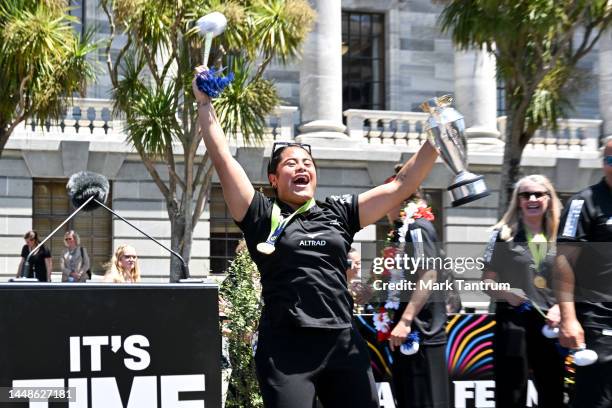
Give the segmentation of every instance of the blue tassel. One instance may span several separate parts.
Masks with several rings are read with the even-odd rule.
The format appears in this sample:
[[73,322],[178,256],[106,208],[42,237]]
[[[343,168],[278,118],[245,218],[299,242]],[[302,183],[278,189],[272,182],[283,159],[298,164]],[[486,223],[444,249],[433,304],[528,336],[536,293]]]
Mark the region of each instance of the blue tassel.
[[213,67],[206,71],[200,72],[196,77],[196,84],[199,90],[203,92],[212,98],[218,97],[221,93],[234,79],[234,74],[230,73],[226,76],[222,76],[221,73],[224,69],[217,70]]
[[531,310],[532,308],[530,301],[525,300],[527,301],[522,302],[516,309],[519,313],[523,313]]
[[410,346],[415,342],[418,343],[420,343],[420,337],[419,332],[411,332],[407,337],[404,343]]

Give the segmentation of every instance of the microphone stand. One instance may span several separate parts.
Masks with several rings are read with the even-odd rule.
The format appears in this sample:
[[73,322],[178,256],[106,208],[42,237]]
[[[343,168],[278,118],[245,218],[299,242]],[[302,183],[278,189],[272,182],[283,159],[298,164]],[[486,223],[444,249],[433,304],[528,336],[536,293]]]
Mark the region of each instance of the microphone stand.
[[156,243],[168,251],[173,255],[177,257],[181,262],[181,273],[182,279],[189,279],[190,275],[188,266],[182,256],[175,251],[169,248],[134,225],[101,202],[96,199],[93,195],[94,202],[114,215],[138,231],[142,234]]
[[[92,195],[80,206],[65,220],[42,241],[31,251],[29,253],[23,265],[21,273],[21,278],[26,278],[26,271],[29,270],[29,261],[31,256],[41,247],[61,228],[69,221],[75,216],[88,204],[95,199],[95,195]],[[99,201],[95,200],[97,203]]]

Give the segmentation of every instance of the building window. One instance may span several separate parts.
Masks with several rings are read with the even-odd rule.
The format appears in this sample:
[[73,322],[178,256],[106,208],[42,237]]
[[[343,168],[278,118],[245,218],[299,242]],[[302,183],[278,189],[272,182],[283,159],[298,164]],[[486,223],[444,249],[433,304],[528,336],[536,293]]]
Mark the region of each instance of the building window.
[[342,48],[343,56],[342,64],[343,70],[343,110],[352,108],[357,109],[385,110],[385,106],[384,55],[384,15],[375,13],[364,13],[348,11],[342,11],[342,38],[343,44]]
[[[236,225],[230,214],[222,194],[222,188],[218,185],[214,185],[211,189],[209,201],[210,225],[210,273],[216,274],[225,273],[230,263],[234,258],[236,253],[235,251],[239,241],[243,238],[243,234]],[[269,186],[258,188],[267,196],[273,196],[274,192]]]
[[[91,260],[91,272],[97,274],[103,274],[105,270],[105,264],[109,262],[112,254],[112,215],[104,210],[98,209],[90,212],[81,212],[66,224],[65,228],[57,232],[46,244],[51,251],[53,262],[53,270],[58,272],[60,265],[60,259],[65,249],[63,238],[65,231],[72,229],[79,234],[82,246],[86,248]],[[34,179],[33,186],[33,229],[37,231],[42,239],[60,225],[74,210],[67,195],[66,188],[67,180],[47,179]],[[109,193],[108,203],[113,203]]]

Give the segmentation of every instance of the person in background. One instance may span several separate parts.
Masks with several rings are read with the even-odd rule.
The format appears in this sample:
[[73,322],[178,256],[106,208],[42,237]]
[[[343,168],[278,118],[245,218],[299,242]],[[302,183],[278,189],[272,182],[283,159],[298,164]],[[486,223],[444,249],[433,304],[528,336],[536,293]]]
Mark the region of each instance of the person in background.
[[135,248],[126,244],[122,244],[116,249],[109,266],[106,272],[103,280],[104,282],[119,283],[135,283],[140,281],[140,270]]
[[347,282],[349,285],[352,281],[361,279],[361,256],[359,252],[352,246],[347,255],[347,259],[348,267],[346,272]]
[[564,408],[564,363],[553,339],[545,338],[541,331],[545,324],[555,328],[559,322],[559,307],[551,289],[552,271],[561,205],[554,188],[548,179],[541,175],[528,175],[517,181],[508,209],[500,221],[495,225],[484,255],[484,268],[482,278],[486,283],[492,282],[507,283],[513,290],[490,290],[486,293],[496,301],[495,328],[494,370],[496,383],[495,399],[497,408],[524,406],[527,396],[529,373],[531,369],[535,386],[538,392],[538,408]]
[[[390,316],[391,324],[388,341],[393,354],[392,376],[393,386],[398,408],[412,408],[421,407],[448,408],[450,403],[449,381],[446,366],[445,346],[447,341],[445,330],[447,318],[444,300],[439,291],[428,290],[422,283],[442,281],[442,274],[436,269],[420,268],[416,270],[403,269],[391,272],[393,279],[400,278],[414,282],[415,289],[406,293],[395,293],[389,291],[385,308]],[[389,238],[392,244],[397,250],[396,255],[403,254],[417,261],[440,258],[440,251],[438,239],[433,223],[434,216],[419,189],[406,200],[406,202],[390,211],[387,216],[393,228]],[[412,342],[417,338],[420,346],[415,354],[405,355],[399,349],[409,338]]]
[[80,245],[80,236],[73,230],[68,230],[64,236],[64,242],[66,249],[63,254],[60,261],[62,272],[62,282],[85,282],[89,277],[87,272],[90,268],[90,260],[85,248]]
[[[17,279],[19,277],[35,278],[42,282],[51,282],[52,264],[52,260],[50,252],[43,244],[29,259],[29,268],[24,273],[23,271],[23,266],[25,261],[30,253],[40,242],[37,231],[31,230],[24,235],[25,244],[22,248],[21,253],[21,258],[16,275]],[[24,274],[22,277],[22,271]]]
[[598,360],[592,365],[577,367],[573,408],[612,408],[612,249],[610,243],[612,239],[612,138],[605,143],[602,169],[604,177],[597,183],[581,191],[570,199],[561,218],[558,240],[558,256],[555,262],[555,290],[559,301],[561,317],[559,340],[562,346],[572,349],[587,348],[595,351],[598,355]]

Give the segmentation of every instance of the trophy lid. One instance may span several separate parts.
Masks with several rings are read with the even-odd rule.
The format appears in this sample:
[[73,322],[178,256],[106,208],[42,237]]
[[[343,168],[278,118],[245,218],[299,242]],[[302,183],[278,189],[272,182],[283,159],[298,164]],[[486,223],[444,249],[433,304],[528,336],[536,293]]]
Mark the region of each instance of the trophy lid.
[[433,113],[436,109],[449,106],[453,104],[454,99],[452,95],[449,94],[441,96],[432,98],[422,103],[421,106],[422,110],[427,113]]

